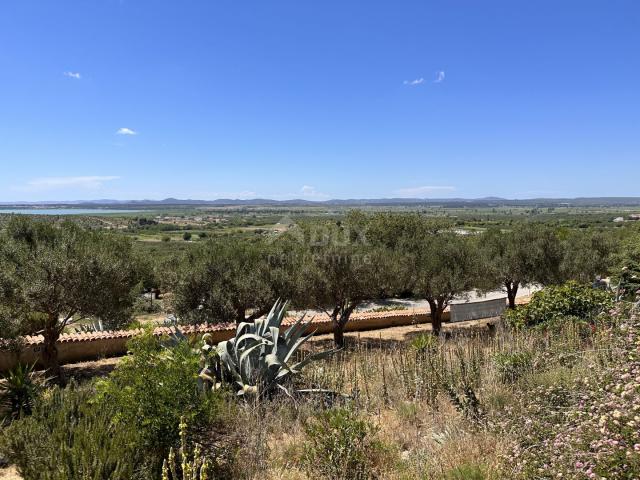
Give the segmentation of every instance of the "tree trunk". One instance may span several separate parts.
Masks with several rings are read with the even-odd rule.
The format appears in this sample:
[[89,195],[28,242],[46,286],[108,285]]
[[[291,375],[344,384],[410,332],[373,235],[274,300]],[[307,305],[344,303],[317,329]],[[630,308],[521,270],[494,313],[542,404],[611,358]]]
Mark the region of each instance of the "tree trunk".
[[41,356],[42,362],[47,370],[47,373],[59,381],[61,380],[61,371],[58,356],[58,352],[56,344],[60,334],[57,326],[47,326],[44,331],[44,345]]
[[237,307],[236,310],[236,322],[238,325],[246,320],[246,312],[244,307]]
[[432,300],[428,300],[430,307],[430,314],[432,327],[432,331],[433,335],[438,336],[440,335],[442,326],[442,317],[443,309],[438,301]]
[[509,307],[511,309],[516,309],[516,304],[515,302],[517,293],[519,286],[519,282],[515,281],[509,281],[505,283],[507,291]]
[[442,324],[442,313],[443,313],[440,307],[438,307],[440,306],[436,307],[435,312],[432,312],[432,323],[433,333],[435,336],[439,336],[441,332]]
[[355,303],[346,307],[338,308],[334,309],[331,316],[333,327],[335,348],[344,348],[345,344],[344,333],[345,327],[349,320],[351,314],[355,308]]
[[344,335],[344,325],[341,325],[334,323],[334,333],[333,331],[334,339],[334,343],[336,348],[344,348],[345,344]]

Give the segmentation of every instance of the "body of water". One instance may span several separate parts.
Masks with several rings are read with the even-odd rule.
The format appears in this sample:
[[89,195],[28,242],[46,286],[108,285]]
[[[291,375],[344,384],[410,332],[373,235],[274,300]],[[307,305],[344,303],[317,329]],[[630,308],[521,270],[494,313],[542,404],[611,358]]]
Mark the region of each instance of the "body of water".
[[141,211],[139,210],[111,209],[106,209],[60,208],[18,208],[6,209],[0,208],[0,214],[14,214],[37,215],[103,215],[125,213],[133,213]]

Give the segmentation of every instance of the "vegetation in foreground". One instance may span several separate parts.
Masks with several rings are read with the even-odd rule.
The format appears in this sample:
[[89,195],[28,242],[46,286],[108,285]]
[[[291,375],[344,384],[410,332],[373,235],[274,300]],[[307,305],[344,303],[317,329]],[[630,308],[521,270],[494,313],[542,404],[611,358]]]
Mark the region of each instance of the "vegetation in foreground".
[[26,480],[75,478],[110,479],[208,478],[451,479],[495,479],[583,478],[634,479],[640,474],[640,321],[638,305],[622,301],[561,318],[547,299],[539,300],[535,312],[548,311],[547,318],[533,327],[500,330],[493,337],[482,331],[444,338],[422,335],[402,344],[381,342],[363,343],[311,364],[285,385],[306,388],[306,392],[272,390],[270,396],[245,391],[240,397],[225,380],[215,389],[199,380],[201,348],[180,338],[158,340],[146,335],[132,342],[131,355],[106,379],[82,385],[57,386],[35,394],[33,412],[12,422],[2,433],[2,450]]

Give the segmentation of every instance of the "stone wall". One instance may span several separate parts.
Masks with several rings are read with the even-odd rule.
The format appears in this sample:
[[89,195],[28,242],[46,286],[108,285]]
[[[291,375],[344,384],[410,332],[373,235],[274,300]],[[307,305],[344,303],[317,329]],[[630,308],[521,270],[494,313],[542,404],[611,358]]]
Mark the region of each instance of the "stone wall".
[[[61,364],[70,363],[126,354],[126,345],[129,340],[143,331],[139,329],[135,330],[90,333],[62,334],[57,345]],[[413,309],[378,312],[368,312],[354,313],[346,326],[345,331],[358,331],[373,330],[406,325],[430,323],[430,315],[428,309]],[[17,363],[38,363],[43,345],[43,336],[26,336],[21,339],[21,347],[15,351],[0,349],[0,372],[13,368]],[[235,324],[218,324],[212,325],[204,324],[196,326],[181,327],[181,331],[188,336],[200,335],[210,333],[214,342],[226,340],[235,334]],[[333,332],[332,324],[326,314],[317,314],[309,325],[309,331],[320,335]],[[159,327],[154,330],[155,336],[170,335],[174,330],[169,327]],[[298,319],[289,316],[283,323],[283,328],[286,328]],[[528,303],[529,297],[517,298],[517,304]],[[444,313],[443,321],[447,321],[451,318],[448,308]],[[482,302],[472,302],[480,304],[494,301],[490,300]]]
[[[70,363],[126,354],[126,345],[129,340],[143,331],[142,329],[135,330],[87,333],[62,334],[57,344],[61,364]],[[427,310],[415,309],[417,310],[401,310],[382,312],[372,312],[354,313],[345,330],[350,331],[361,331],[430,322],[430,316]],[[0,372],[13,368],[17,363],[38,363],[43,345],[43,336],[23,336],[20,349],[8,350],[0,350]],[[210,333],[214,342],[230,339],[235,333],[235,324],[218,324],[212,325],[205,324],[201,325],[181,327],[181,331],[188,336],[200,335]],[[332,324],[326,315],[318,314],[309,325],[309,330],[319,335],[333,332]],[[169,335],[174,332],[173,327],[158,327],[153,331],[156,336]],[[283,329],[295,322],[297,318],[289,317],[283,322]]]

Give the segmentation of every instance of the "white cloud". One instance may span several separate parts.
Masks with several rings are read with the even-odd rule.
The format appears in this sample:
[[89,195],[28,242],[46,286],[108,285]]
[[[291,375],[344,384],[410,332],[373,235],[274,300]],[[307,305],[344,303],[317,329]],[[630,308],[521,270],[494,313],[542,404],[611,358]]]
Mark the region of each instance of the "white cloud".
[[131,129],[123,127],[123,128],[118,129],[116,132],[116,134],[121,135],[137,135],[137,132]]
[[412,80],[406,80],[402,83],[404,83],[404,85],[415,86],[419,85],[425,82],[423,77]]
[[440,71],[436,72],[436,77],[434,81],[434,83],[440,83],[444,81],[445,77],[445,72],[443,71]]
[[307,185],[304,185],[300,190],[300,192],[303,197],[310,198],[328,198],[328,195],[325,194],[317,191],[315,187]]
[[121,177],[116,176],[71,176],[67,177],[43,177],[34,179],[30,181],[24,186],[17,189],[24,191],[35,191],[58,190],[62,189],[75,188],[91,190],[95,190],[101,188],[104,182],[116,180]]
[[64,76],[78,80],[80,80],[82,77],[80,73],[78,72],[67,71],[63,72]]
[[400,189],[394,192],[401,197],[418,198],[424,197],[438,193],[455,191],[455,187],[451,186],[421,186],[417,187],[412,187]]

